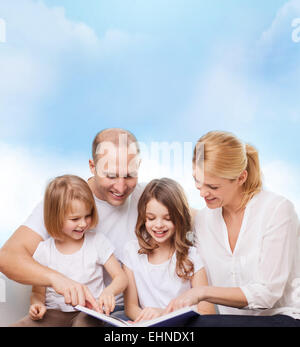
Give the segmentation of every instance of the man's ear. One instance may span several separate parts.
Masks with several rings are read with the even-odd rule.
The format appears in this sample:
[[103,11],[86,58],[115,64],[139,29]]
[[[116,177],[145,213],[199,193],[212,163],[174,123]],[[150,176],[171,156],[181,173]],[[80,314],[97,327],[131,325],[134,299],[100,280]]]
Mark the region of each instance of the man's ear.
[[94,161],[91,159],[89,161],[89,167],[92,174],[95,175],[96,173],[96,169]]
[[238,183],[240,186],[244,184],[246,182],[248,175],[248,174],[247,170],[244,170],[241,174],[238,179]]

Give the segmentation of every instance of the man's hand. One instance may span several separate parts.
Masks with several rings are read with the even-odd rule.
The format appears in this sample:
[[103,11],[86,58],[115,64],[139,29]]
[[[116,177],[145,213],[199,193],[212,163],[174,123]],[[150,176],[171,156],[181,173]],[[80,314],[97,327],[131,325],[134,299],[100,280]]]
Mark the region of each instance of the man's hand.
[[54,273],[51,277],[51,286],[56,292],[64,297],[65,303],[74,306],[78,305],[85,306],[89,308],[93,309],[98,312],[100,312],[98,303],[91,293],[87,286],[81,284],[66,277],[59,273]]

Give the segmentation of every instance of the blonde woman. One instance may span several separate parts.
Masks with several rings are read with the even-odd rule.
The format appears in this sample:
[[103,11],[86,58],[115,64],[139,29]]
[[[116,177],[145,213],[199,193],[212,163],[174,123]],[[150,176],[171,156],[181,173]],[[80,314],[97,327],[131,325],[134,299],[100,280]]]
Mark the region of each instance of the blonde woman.
[[193,171],[196,186],[207,205],[197,215],[195,221],[195,244],[203,258],[211,286],[191,289],[168,304],[167,312],[187,305],[194,304],[204,300],[218,305],[221,315],[207,318],[207,322],[198,320],[195,324],[201,325],[209,324],[219,326],[290,326],[300,325],[300,259],[299,222],[292,203],[285,198],[263,189],[258,153],[254,147],[244,143],[231,133],[216,131],[207,134],[200,138],[194,150]]
[[[115,310],[115,296],[123,292],[127,285],[127,278],[120,265],[113,253],[114,249],[109,240],[101,233],[97,233],[92,229],[98,224],[98,215],[93,195],[86,181],[77,176],[71,175],[65,175],[56,178],[50,182],[46,190],[44,200],[44,216],[45,226],[50,236],[46,241],[40,242],[33,256],[35,260],[41,264],[61,273],[71,279],[83,285],[86,291],[89,290],[98,302],[98,312],[109,314]],[[73,306],[66,304],[64,296],[59,294],[52,287],[32,286],[31,303],[28,316],[13,325],[18,327],[63,326],[102,326],[100,321],[75,310]],[[103,268],[108,272],[112,279],[111,284],[105,288],[103,278]],[[72,297],[76,296],[75,288],[68,293]]]

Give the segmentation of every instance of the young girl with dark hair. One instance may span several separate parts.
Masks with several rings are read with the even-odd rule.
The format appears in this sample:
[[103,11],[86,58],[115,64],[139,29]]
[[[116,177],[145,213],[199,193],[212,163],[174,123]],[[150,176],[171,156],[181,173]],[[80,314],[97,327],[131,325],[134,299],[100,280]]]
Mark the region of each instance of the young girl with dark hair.
[[[188,238],[191,230],[191,215],[187,200],[181,186],[171,179],[164,178],[152,180],[146,187],[138,203],[138,218],[135,231],[137,239],[127,243],[124,250],[124,268],[129,280],[129,285],[124,294],[126,315],[135,322],[152,319],[162,315],[169,302],[190,288],[207,285],[207,279],[201,258]],[[199,302],[198,307],[199,313],[206,314],[215,312],[213,305],[205,302]]]

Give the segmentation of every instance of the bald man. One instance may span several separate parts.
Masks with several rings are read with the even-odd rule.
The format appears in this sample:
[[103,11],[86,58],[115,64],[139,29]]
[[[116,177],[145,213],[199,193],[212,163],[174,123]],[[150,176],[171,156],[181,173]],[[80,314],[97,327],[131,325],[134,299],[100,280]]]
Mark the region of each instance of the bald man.
[[[117,128],[100,131],[94,139],[92,149],[92,158],[88,161],[93,176],[87,181],[94,195],[99,216],[99,221],[96,231],[104,234],[111,242],[115,248],[115,256],[120,260],[123,246],[129,240],[135,237],[134,233],[137,216],[137,204],[144,187],[138,183],[139,155],[139,147],[136,139],[133,134],[126,130]],[[79,304],[85,306],[87,301],[95,310],[98,305],[87,287],[68,278],[58,272],[43,266],[35,261],[32,257],[39,243],[49,237],[44,225],[43,212],[43,202],[40,202],[33,211],[24,224],[19,227],[5,244],[0,251],[0,269],[7,277],[24,284],[39,286],[51,287],[59,294],[64,296],[65,302],[74,306]],[[117,300],[117,307],[122,308],[123,304],[122,295]],[[104,277],[106,285],[111,280],[107,274]]]

